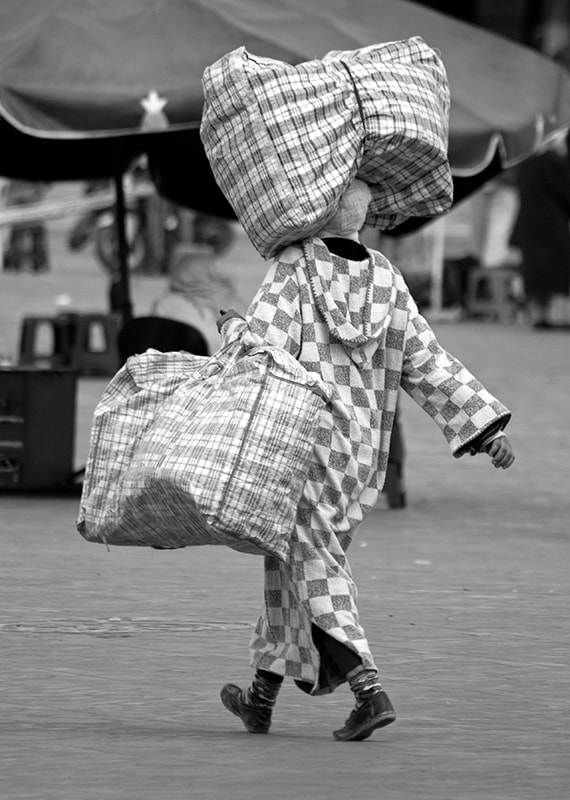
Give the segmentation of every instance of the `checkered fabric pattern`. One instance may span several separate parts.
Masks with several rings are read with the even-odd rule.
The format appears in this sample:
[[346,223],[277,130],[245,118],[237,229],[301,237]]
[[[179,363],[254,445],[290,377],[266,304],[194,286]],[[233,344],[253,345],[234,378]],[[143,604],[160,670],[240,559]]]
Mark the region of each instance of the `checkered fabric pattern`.
[[256,57],[242,47],[228,53],[203,71],[204,102],[201,136],[213,173],[256,249],[265,259],[273,256],[286,245],[317,233],[333,214],[346,187],[356,175],[370,185],[373,196],[367,223],[386,230],[413,216],[428,218],[449,210],[454,192],[447,155],[448,143],[449,92],[445,70],[438,54],[418,36],[405,40],[376,45],[352,51],[332,51],[322,58],[293,66],[273,59]]
[[333,405],[320,417],[320,425],[299,508],[288,561],[265,560],[265,599],[251,644],[252,665],[290,676],[308,686],[314,695],[334,690],[340,678],[326,672],[312,641],[311,627],[313,623],[360,655],[365,665],[373,667],[373,659],[356,609],[356,590],[345,554],[359,524],[377,500],[385,478],[391,432],[400,385],[439,425],[454,455],[461,455],[476,436],[498,420],[508,421],[510,414],[458,360],[441,348],[427,322],[420,315],[401,274],[379,252],[369,251],[370,261],[352,262],[331,255],[321,240],[312,239],[286,249],[273,264],[246,314],[251,331],[262,340],[290,351],[310,373],[318,373],[333,391]]
[[286,559],[297,506],[304,485],[320,414],[330,401],[330,394],[317,375],[312,376],[289,354],[248,337],[245,321],[232,325],[241,337],[208,360],[181,353],[163,354],[152,350],[131,358],[111,382],[95,413],[77,529],[86,539],[109,544],[149,546],[168,548],[210,544],[226,545],[239,551]]

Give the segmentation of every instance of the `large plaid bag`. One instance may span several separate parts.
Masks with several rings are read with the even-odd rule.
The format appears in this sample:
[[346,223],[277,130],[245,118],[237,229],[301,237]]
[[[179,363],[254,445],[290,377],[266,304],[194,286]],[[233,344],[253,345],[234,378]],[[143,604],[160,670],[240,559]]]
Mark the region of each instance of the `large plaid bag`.
[[130,358],[109,384],[95,411],[77,526],[85,540],[109,544],[170,548],[203,545],[226,545],[238,551],[286,559],[297,508],[305,483],[321,411],[328,404],[330,391],[317,375],[308,372],[288,352],[260,343],[241,320],[230,323],[242,332],[209,359],[185,353],[160,353],[154,350]]
[[352,51],[331,51],[322,59],[292,65],[273,59],[256,57],[241,47],[230,52],[205,69],[202,80],[205,98],[201,128],[201,138],[214,175],[257,251],[265,258],[270,258],[286,245],[316,234],[330,220],[346,187],[356,175],[370,185],[373,197],[366,224],[388,230],[413,216],[429,218],[447,211],[452,203],[453,187],[448,158],[449,87],[442,60],[419,36],[405,40],[370,46]]

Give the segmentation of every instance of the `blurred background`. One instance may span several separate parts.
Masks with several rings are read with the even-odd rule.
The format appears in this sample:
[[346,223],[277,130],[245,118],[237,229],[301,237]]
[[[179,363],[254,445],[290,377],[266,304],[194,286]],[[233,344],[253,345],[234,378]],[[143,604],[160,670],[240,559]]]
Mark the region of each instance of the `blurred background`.
[[[461,2],[337,2],[282,0],[218,1],[205,10],[191,0],[165,0],[150,11],[140,0],[123,0],[105,8],[91,0],[27,3],[25,12],[11,0],[0,8],[0,383],[0,488],[60,487],[80,465],[87,445],[90,414],[103,386],[128,355],[150,346],[192,349],[208,355],[215,346],[214,317],[223,306],[245,311],[267,267],[253,248],[210,173],[198,136],[202,98],[199,81],[203,67],[242,41],[251,51],[297,62],[322,55],[331,47],[355,47],[397,36],[421,35],[440,50],[449,73],[452,101],[450,151],[456,198],[452,210],[439,220],[413,220],[393,231],[364,230],[364,242],[383,251],[402,271],[421,310],[433,321],[525,326],[537,332],[570,329],[570,164],[566,139],[570,118],[570,5],[564,0],[465,0]],[[550,252],[539,251],[526,234],[533,228],[543,231],[557,219]],[[30,398],[39,392],[53,400],[34,407]],[[22,461],[22,451],[34,454],[26,459],[43,464],[34,471]],[[178,321],[194,329],[191,341],[177,328]],[[45,453],[64,450],[68,454],[50,462]],[[48,54],[42,67],[32,53]],[[23,447],[27,436],[38,445]],[[49,395],[49,380],[58,382]]]

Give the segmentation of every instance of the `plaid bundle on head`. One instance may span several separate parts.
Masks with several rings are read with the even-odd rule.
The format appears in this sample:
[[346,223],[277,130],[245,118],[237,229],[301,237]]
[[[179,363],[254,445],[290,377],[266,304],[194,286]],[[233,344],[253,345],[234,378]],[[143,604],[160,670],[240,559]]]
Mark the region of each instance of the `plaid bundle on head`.
[[245,334],[209,359],[182,353],[161,353],[152,350],[129,359],[108,386],[95,413],[77,528],[86,540],[111,544],[168,548],[201,545],[225,545],[242,552],[286,558],[297,507],[305,482],[320,416],[331,394],[317,375],[311,375],[289,354],[270,346],[256,346],[256,339],[248,336],[244,320],[229,323]]
[[203,71],[205,101],[200,135],[214,175],[256,249],[267,259],[286,245],[317,233],[334,213],[343,193],[355,175],[370,185],[373,197],[366,223],[387,230],[413,216],[428,218],[443,213],[452,205],[453,187],[447,155],[448,141],[449,93],[445,69],[438,55],[419,36],[406,40],[375,45],[352,51],[332,51],[322,58],[293,66],[280,61],[253,56],[242,47],[230,52]]

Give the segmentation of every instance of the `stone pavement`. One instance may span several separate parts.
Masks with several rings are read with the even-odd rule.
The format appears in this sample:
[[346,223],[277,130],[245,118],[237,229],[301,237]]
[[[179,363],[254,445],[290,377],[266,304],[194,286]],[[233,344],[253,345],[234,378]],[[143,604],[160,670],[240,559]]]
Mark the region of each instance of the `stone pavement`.
[[[350,556],[360,589],[361,616],[400,719],[364,743],[336,743],[330,733],[347,716],[352,698],[345,686],[326,698],[308,698],[288,683],[281,694],[271,735],[251,737],[221,705],[217,694],[224,681],[249,679],[247,644],[261,594],[261,560],[216,547],[167,553],[103,547],[84,542],[74,530],[77,498],[8,495],[0,498],[0,646],[3,660],[0,676],[0,799],[5,800],[138,800],[300,798],[336,800],[347,797],[442,800],[564,800],[570,784],[568,606],[569,598],[568,393],[568,334],[533,333],[520,326],[441,324],[440,341],[462,358],[515,412],[511,430],[519,458],[511,471],[495,471],[486,457],[453,460],[433,423],[405,397],[403,405],[409,507],[391,512],[381,503],[363,526]],[[96,403],[103,381],[81,380],[82,415]]]
[[[399,715],[397,722],[363,743],[337,743],[330,734],[350,712],[351,695],[345,686],[329,697],[309,698],[288,682],[281,693],[269,736],[249,736],[219,703],[219,688],[227,680],[245,683],[250,678],[247,644],[261,597],[261,560],[217,547],[167,552],[102,547],[84,542],[74,529],[78,498],[0,494],[0,800],[286,800],[338,800],[357,797],[367,800],[566,800],[570,784],[569,557],[570,523],[569,466],[570,335],[483,323],[441,323],[435,327],[442,343],[463,360],[514,412],[510,432],[519,458],[510,471],[495,471],[486,457],[452,459],[436,426],[406,396],[402,402],[409,507],[391,512],[381,500],[360,531],[349,556],[360,590],[360,612],[387,690]],[[84,463],[91,415],[105,380],[84,378],[78,386],[77,465]],[[71,290],[78,295],[80,282],[92,284],[95,275],[80,272]],[[0,286],[0,313],[7,299]]]

